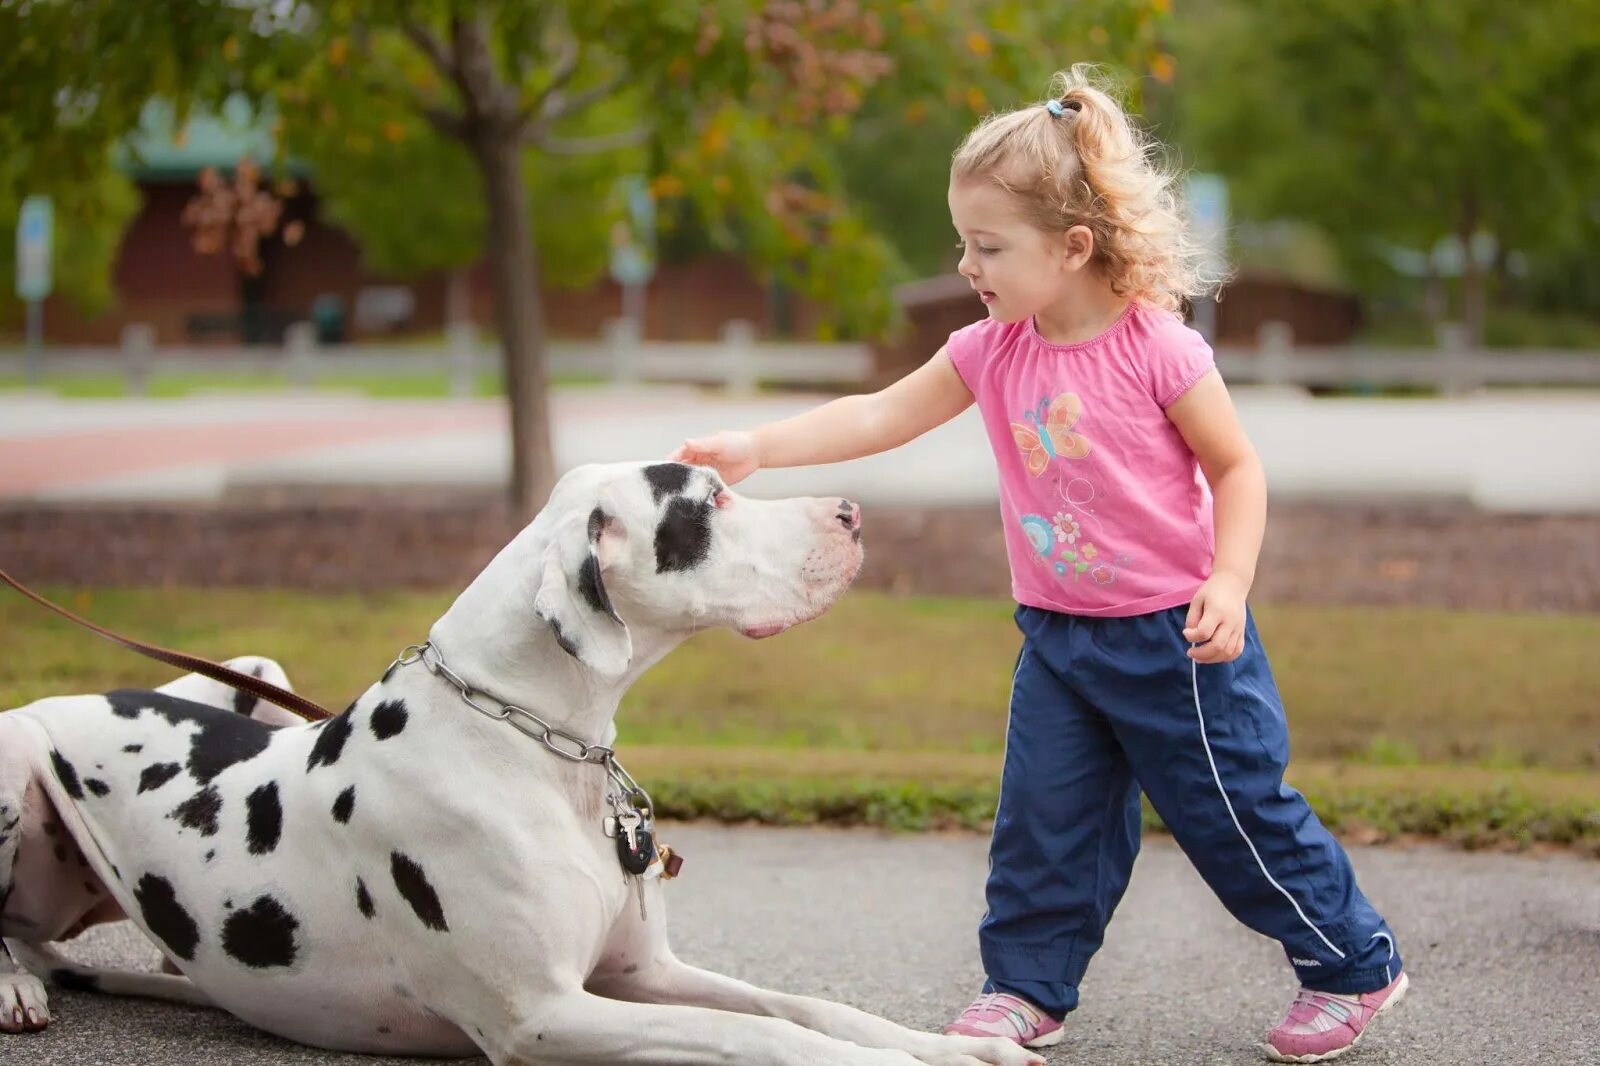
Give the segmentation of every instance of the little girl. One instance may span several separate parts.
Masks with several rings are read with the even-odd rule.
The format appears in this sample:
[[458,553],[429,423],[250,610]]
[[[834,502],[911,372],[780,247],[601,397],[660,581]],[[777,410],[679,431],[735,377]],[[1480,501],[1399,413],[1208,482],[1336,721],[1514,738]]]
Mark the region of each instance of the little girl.
[[958,267],[986,306],[988,318],[956,331],[928,363],[879,393],[842,398],[785,421],[683,442],[673,459],[714,467],[731,484],[759,469],[850,460],[901,445],[978,403],[996,459],[1021,650],[1013,676],[1006,750],[979,943],[988,983],[946,1032],[1007,1037],[1032,1048],[1058,1043],[1085,971],[1128,881],[1139,844],[1141,788],[1204,879],[1235,918],[1281,943],[1302,988],[1263,1048],[1275,1062],[1324,1062],[1352,1048],[1374,1016],[1401,1001],[1408,984],[1391,930],[1359,890],[1348,857],[1300,795],[1281,780],[1288,757],[1286,720],[1247,602],[1265,525],[1265,479],[1205,343],[1176,313],[1183,300],[1202,291],[1169,176],[1153,162],[1154,148],[1082,66],[1057,75],[1046,103],[987,117],[954,154],[947,200],[963,254]]

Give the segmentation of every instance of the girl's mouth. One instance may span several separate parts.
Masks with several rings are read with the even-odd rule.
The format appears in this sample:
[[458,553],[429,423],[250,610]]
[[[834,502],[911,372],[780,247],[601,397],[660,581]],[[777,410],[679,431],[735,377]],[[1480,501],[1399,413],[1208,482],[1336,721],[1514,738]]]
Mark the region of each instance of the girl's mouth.
[[982,302],[986,305],[992,303],[996,299],[996,295],[993,291],[985,290],[980,290],[979,295]]

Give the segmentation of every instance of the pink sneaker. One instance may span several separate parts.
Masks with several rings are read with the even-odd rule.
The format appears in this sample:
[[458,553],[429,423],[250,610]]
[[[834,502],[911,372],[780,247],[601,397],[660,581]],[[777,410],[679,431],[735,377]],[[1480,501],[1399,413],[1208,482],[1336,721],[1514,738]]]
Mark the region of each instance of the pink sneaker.
[[1055,1045],[1065,1037],[1063,1023],[1045,1014],[1025,999],[1006,993],[987,993],[980,996],[956,1019],[943,1029],[943,1034],[979,1037],[998,1037],[1011,1040],[1025,1047],[1037,1048]]
[[1270,1061],[1292,1063],[1318,1063],[1336,1058],[1355,1046],[1374,1017],[1399,1003],[1405,996],[1409,983],[1408,976],[1403,972],[1384,989],[1358,995],[1337,994],[1301,989],[1283,1021],[1270,1033],[1264,1046],[1265,1055]]

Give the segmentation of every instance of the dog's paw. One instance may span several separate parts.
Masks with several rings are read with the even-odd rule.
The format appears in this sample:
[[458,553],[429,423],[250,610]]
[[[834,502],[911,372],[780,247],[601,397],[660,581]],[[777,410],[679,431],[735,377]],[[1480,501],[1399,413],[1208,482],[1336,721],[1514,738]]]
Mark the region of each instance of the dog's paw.
[[991,1066],[1043,1066],[1046,1060],[1037,1052],[1023,1047],[1015,1042],[1001,1038],[988,1038],[951,1035],[942,1038],[948,1054],[936,1060],[941,1066],[975,1066],[982,1063]]
[[23,973],[0,974],[0,1032],[7,1033],[33,1032],[43,1030],[50,1022],[47,997],[43,983],[34,975]]

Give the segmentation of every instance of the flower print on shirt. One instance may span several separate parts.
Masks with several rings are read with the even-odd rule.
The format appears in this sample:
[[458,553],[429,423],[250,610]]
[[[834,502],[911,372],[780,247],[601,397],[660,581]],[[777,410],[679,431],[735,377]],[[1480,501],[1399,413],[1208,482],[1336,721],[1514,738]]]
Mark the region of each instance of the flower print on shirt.
[[1053,458],[1078,459],[1089,456],[1092,446],[1086,436],[1071,431],[1081,417],[1082,407],[1079,397],[1072,393],[1062,393],[1051,400],[1041,397],[1036,409],[1025,413],[1025,421],[1011,422],[1013,439],[1023,455],[1027,472],[1034,477],[1042,476]]

